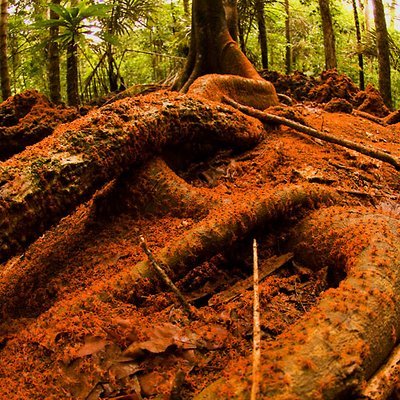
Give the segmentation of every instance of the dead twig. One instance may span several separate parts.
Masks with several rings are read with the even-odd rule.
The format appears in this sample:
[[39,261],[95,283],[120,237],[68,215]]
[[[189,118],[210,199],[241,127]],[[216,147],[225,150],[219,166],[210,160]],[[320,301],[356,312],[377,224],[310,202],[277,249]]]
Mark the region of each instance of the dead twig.
[[339,138],[330,134],[325,133],[286,118],[281,117],[261,111],[255,109],[250,107],[244,106],[229,98],[224,95],[223,102],[232,106],[242,112],[258,119],[263,122],[285,125],[286,126],[313,137],[353,150],[370,157],[382,161],[391,165],[398,170],[400,170],[400,159],[381,150],[378,150],[372,147],[362,145],[358,143],[345,139]]
[[253,245],[253,284],[254,289],[253,312],[253,362],[252,379],[251,400],[255,400],[257,399],[260,387],[260,377],[261,355],[261,336],[260,317],[259,294],[259,279],[258,262],[257,243],[254,238]]
[[189,304],[183,295],[169,277],[165,271],[156,260],[150,250],[147,246],[146,242],[143,236],[140,236],[140,243],[141,247],[147,256],[152,266],[156,272],[158,276],[166,286],[167,286],[174,292],[178,299],[184,310],[190,318],[194,318],[194,315]]

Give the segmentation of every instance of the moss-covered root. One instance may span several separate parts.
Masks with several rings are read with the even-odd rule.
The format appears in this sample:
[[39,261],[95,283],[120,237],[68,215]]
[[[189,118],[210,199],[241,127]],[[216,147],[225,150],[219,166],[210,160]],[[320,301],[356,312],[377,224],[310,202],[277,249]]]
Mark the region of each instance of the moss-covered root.
[[[330,190],[313,185],[306,185],[302,186],[289,186],[272,193],[268,193],[261,191],[253,193],[253,197],[244,200],[242,197],[224,202],[221,206],[215,209],[205,218],[180,238],[176,238],[156,255],[159,263],[168,266],[171,278],[176,279],[189,271],[193,266],[209,257],[222,251],[250,234],[252,230],[265,224],[279,220],[283,223],[291,217],[301,215],[303,210],[316,207],[321,204],[332,203],[334,196]],[[157,282],[157,278],[148,262],[144,261],[139,263],[129,270],[122,273],[107,287],[106,291],[126,300],[134,301],[141,293],[144,278],[149,278],[152,283]]]
[[174,172],[161,157],[155,157],[135,171],[130,170],[123,174],[112,183],[111,187],[101,193],[94,198],[94,218],[103,215],[109,216],[114,212],[116,207],[121,211],[128,211],[136,213],[150,213],[156,215],[163,215],[167,213],[181,217],[203,217],[210,207],[220,201],[213,194],[212,190],[196,188],[187,183]]
[[[347,275],[337,288],[329,290],[322,295],[319,304],[288,332],[282,335],[272,344],[264,348],[261,369],[262,379],[261,398],[286,400],[291,399],[354,399],[365,382],[384,361],[399,338],[400,330],[400,222],[390,216],[374,214],[364,209],[350,211],[334,207],[316,213],[297,229],[302,233],[297,238],[296,253],[298,257],[309,264],[311,260],[318,266],[327,265],[331,268],[342,268]],[[251,385],[251,370],[248,366],[215,383],[198,395],[196,399],[248,398]]]
[[14,157],[0,164],[0,261],[5,259],[22,248],[27,243],[38,237],[52,224],[67,214],[78,204],[86,200],[102,185],[117,176],[130,166],[143,162],[167,146],[173,146],[185,142],[204,142],[222,144],[229,146],[251,146],[258,142],[265,132],[262,123],[252,118],[247,117],[231,108],[209,103],[180,94],[166,92],[146,96],[136,99],[124,99],[94,111],[70,124],[59,127],[51,136]]

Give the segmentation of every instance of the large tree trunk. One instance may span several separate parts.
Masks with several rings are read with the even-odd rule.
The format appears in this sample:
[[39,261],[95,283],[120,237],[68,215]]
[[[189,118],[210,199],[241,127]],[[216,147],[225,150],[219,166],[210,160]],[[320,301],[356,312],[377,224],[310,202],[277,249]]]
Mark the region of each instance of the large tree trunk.
[[322,23],[324,43],[325,61],[325,68],[328,69],[337,68],[337,64],[335,42],[335,37],[334,33],[330,8],[329,0],[319,0],[319,4],[320,12]]
[[196,140],[237,145],[249,145],[257,142],[264,131],[262,123],[224,106],[211,106],[207,103],[177,94],[167,94],[139,99],[125,99],[92,112],[70,125],[61,126],[54,134],[16,156],[0,164],[0,259],[3,260],[43,233],[49,226],[71,211],[75,206],[89,198],[101,185],[117,176],[130,165],[142,162],[151,155],[165,147]]
[[199,77],[203,75],[215,73],[220,74],[230,74],[258,80],[262,79],[250,62],[241,51],[238,46],[229,33],[227,21],[223,5],[222,0],[206,1],[208,0],[194,0],[192,10],[192,32],[190,49],[187,63],[183,72],[174,86],[174,89],[186,92],[192,83]]
[[78,106],[80,102],[79,97],[78,67],[78,63],[77,52],[78,49],[77,44],[74,39],[67,45],[67,93],[68,105],[73,106]]
[[392,107],[391,80],[390,58],[388,34],[386,24],[384,8],[382,0],[373,0],[374,10],[374,15],[376,34],[378,56],[379,78],[379,89],[386,105],[390,108]]
[[228,30],[232,38],[235,42],[238,42],[239,33],[238,30],[238,24],[239,22],[237,6],[237,0],[223,0],[224,9],[225,11],[225,15],[227,22]]
[[[49,86],[50,100],[55,103],[61,103],[61,93],[60,70],[60,63],[59,46],[57,40],[59,32],[59,28],[55,26],[49,28],[50,38],[48,49],[48,72]],[[50,19],[57,19],[59,18],[58,14],[51,10],[50,11]],[[52,4],[60,5],[60,0],[52,0]]]
[[259,35],[259,41],[261,53],[262,65],[263,69],[268,70],[269,65],[268,56],[268,47],[266,27],[265,21],[264,2],[263,0],[256,0],[255,5]]
[[2,95],[3,100],[6,100],[11,94],[10,81],[8,65],[7,45],[8,7],[8,0],[1,0],[1,4],[0,25],[0,75]]

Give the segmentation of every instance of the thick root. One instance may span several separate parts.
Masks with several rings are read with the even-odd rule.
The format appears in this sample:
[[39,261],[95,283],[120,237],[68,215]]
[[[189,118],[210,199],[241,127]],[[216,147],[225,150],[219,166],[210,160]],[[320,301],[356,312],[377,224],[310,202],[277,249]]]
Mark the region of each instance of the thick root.
[[269,107],[278,105],[279,101],[274,87],[270,82],[259,79],[252,79],[231,75],[224,75],[212,74],[200,77],[191,85],[188,91],[188,95],[193,95],[200,96],[212,101],[223,102],[225,96],[241,104],[261,110],[263,110]]
[[[254,193],[254,197],[250,199],[244,204],[242,199],[235,204],[234,198],[232,205],[230,199],[220,207],[216,209],[181,238],[168,245],[157,255],[157,259],[160,264],[168,267],[170,276],[174,281],[189,271],[191,267],[220,252],[249,235],[251,231],[264,225],[279,220],[283,221],[291,216],[301,214],[301,210],[313,208],[321,204],[331,203],[334,198],[333,192],[316,186],[307,185],[302,187],[296,186],[290,186],[272,194],[259,192]],[[145,278],[152,282],[157,282],[157,277],[148,261],[143,261],[134,266],[131,270],[122,272],[116,279],[104,288],[103,292],[131,301],[136,301],[141,291],[141,287]]]
[[[355,398],[364,384],[382,364],[393,348],[400,334],[400,222],[392,217],[371,213],[364,209],[350,211],[338,208],[332,208],[315,213],[315,215],[297,228],[302,233],[296,238],[295,255],[309,265],[311,260],[317,267],[328,265],[331,269],[340,268],[347,276],[336,289],[330,289],[322,295],[319,304],[288,332],[280,336],[276,342],[264,348],[261,371],[262,378],[261,397],[267,399],[325,399]],[[251,385],[250,364],[246,369],[242,369],[208,387],[196,399],[234,398],[241,399],[249,398]]]
[[174,146],[184,142],[195,141],[246,147],[257,143],[265,132],[261,123],[227,107],[209,104],[197,99],[174,93],[156,94],[137,99],[126,99],[93,111],[86,116],[68,125],[61,126],[54,134],[0,165],[0,261],[5,259],[39,236],[52,224],[67,214],[77,205],[88,199],[96,190],[132,165],[140,163],[167,146]]

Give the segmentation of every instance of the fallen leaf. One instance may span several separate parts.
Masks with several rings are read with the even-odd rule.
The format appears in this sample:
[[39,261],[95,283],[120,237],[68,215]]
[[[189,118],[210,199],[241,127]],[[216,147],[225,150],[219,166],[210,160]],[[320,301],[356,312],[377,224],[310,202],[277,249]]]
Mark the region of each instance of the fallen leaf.
[[85,338],[85,343],[77,352],[74,358],[81,358],[90,355],[94,354],[104,349],[108,342],[104,338],[93,336],[89,336]]

